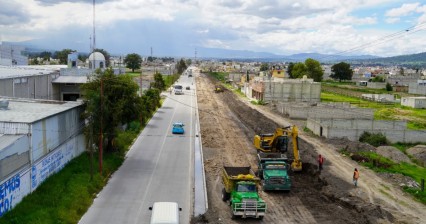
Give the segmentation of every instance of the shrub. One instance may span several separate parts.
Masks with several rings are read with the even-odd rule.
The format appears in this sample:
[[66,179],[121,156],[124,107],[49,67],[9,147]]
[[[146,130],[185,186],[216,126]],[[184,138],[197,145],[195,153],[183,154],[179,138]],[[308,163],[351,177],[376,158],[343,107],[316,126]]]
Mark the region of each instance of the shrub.
[[393,89],[391,84],[389,83],[387,83],[386,86],[386,91],[392,91]]
[[360,136],[359,141],[361,142],[365,142],[376,147],[389,144],[388,143],[388,141],[385,136],[381,133],[373,133],[365,132]]

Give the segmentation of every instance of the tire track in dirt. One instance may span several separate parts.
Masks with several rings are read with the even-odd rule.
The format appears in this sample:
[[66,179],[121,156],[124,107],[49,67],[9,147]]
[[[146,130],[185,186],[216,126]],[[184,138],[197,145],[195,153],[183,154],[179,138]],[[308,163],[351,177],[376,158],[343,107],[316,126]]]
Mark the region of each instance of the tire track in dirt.
[[[228,107],[223,101],[223,97],[228,97],[223,93],[213,93],[213,86],[206,77],[197,78],[197,89],[203,147],[209,202],[209,210],[206,215],[211,223],[296,223],[316,223],[314,218],[302,203],[299,198],[291,193],[287,194],[268,193],[260,191],[260,195],[266,202],[268,206],[267,214],[263,221],[252,219],[242,219],[232,220],[230,206],[221,200],[221,191],[223,187],[221,181],[221,169],[224,164],[238,166],[244,166],[249,165],[256,169],[256,151],[252,145],[251,139],[254,132],[250,126],[256,124],[256,119],[259,115],[254,110],[251,115],[253,119],[253,123],[249,125],[240,121],[241,118]],[[262,132],[268,131],[276,129],[272,122],[267,122],[268,129],[258,130]],[[211,116],[218,116],[218,119],[211,118]],[[250,138],[246,135],[250,132]]]

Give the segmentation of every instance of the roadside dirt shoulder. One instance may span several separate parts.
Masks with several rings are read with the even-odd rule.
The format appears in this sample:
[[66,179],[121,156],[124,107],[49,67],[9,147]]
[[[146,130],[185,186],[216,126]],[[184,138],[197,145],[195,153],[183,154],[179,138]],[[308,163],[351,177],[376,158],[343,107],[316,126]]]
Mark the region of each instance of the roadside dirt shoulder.
[[[205,216],[209,223],[415,223],[419,223],[423,215],[417,214],[423,208],[411,203],[413,211],[405,213],[395,211],[398,207],[386,206],[391,202],[411,205],[409,201],[395,201],[391,198],[375,196],[380,193],[381,180],[373,184],[378,177],[368,170],[361,169],[361,186],[356,188],[351,184],[352,169],[357,165],[349,159],[344,158],[337,152],[335,147],[324,143],[319,139],[301,133],[300,150],[304,164],[304,172],[292,174],[293,187],[289,193],[279,192],[260,192],[260,196],[266,201],[268,208],[265,218],[261,221],[253,219],[242,219],[232,220],[230,206],[221,200],[221,191],[223,187],[220,176],[222,165],[232,165],[236,166],[249,165],[256,169],[256,151],[252,144],[252,140],[255,133],[273,132],[277,126],[285,126],[290,122],[270,111],[262,110],[241,99],[231,92],[214,93],[214,83],[206,76],[202,74],[196,78],[200,120],[209,204],[209,210]],[[320,151],[326,159],[325,169],[320,176],[317,170],[315,159]],[[395,191],[395,200],[403,193]],[[390,187],[389,194],[394,194],[394,190]],[[383,187],[387,191],[388,184]]]

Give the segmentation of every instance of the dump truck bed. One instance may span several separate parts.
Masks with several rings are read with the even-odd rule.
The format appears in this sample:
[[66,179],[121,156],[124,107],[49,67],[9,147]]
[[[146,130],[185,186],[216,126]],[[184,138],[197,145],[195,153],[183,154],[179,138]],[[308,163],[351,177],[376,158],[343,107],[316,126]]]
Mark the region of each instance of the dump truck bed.
[[246,167],[228,167],[224,166],[223,169],[222,175],[222,179],[226,192],[230,193],[231,192],[233,188],[235,183],[239,181],[252,181],[256,183],[260,183],[260,178],[256,177],[255,173],[252,171],[250,166]]
[[261,161],[281,161],[288,160],[288,159],[285,154],[279,153],[269,153],[259,152],[258,155],[258,160]]

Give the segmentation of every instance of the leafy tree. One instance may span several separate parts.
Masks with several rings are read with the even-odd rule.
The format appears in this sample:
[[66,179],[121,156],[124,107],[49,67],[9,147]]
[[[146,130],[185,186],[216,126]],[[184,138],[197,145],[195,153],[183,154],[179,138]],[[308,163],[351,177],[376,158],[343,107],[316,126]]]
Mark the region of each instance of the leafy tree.
[[152,86],[154,88],[156,88],[160,90],[164,90],[165,88],[165,84],[162,74],[157,72],[158,73],[154,74],[154,82]]
[[323,73],[324,73],[320,64],[319,61],[315,60],[311,58],[309,58],[305,60],[305,64],[307,69],[307,75],[310,79],[311,78],[316,82],[321,82],[323,77]]
[[329,76],[334,79],[339,79],[339,83],[340,82],[343,80],[352,80],[353,71],[350,67],[350,64],[343,62],[339,62],[341,63],[335,64],[331,67],[333,74]]
[[135,53],[131,53],[133,54],[129,54],[125,57],[124,62],[125,63],[127,68],[132,69],[132,71],[133,73],[135,69],[140,69],[141,67],[142,60],[141,56]]
[[372,79],[370,80],[373,82],[385,82],[385,78],[381,76],[376,76]]
[[34,58],[30,60],[30,65],[39,65],[39,61],[38,61],[37,57]]
[[187,67],[191,65],[192,64],[192,60],[190,59],[186,59],[185,62],[187,66]]
[[42,51],[44,52],[41,52],[39,56],[42,58],[43,58],[44,61],[50,61],[50,59],[52,55],[52,53],[47,51]]
[[296,65],[292,62],[290,62],[287,68],[287,73],[289,76],[289,78],[294,78],[292,73],[293,71],[294,65]]
[[106,67],[110,67],[110,60],[111,56],[110,55],[107,51],[103,49],[97,49],[99,48],[93,50],[96,52],[99,52],[103,54],[105,58],[106,66]]
[[79,60],[83,62],[85,62],[88,58],[88,54],[79,54],[78,57]]
[[389,83],[387,83],[386,86],[386,91],[392,91],[393,89],[392,85]]
[[269,68],[268,64],[266,63],[262,63],[260,67],[260,71],[267,71]]
[[187,66],[184,60],[182,58],[176,65],[177,72],[180,74],[184,73],[182,72],[185,71],[187,68]]
[[305,64],[301,62],[297,63],[296,63],[293,68],[292,73],[292,77],[295,78],[301,78],[305,75],[308,75],[307,70],[307,68]]
[[55,58],[59,60],[59,64],[67,64],[68,56],[70,53],[75,52],[77,51],[69,49],[64,49],[61,51],[56,51],[55,54]]
[[[107,140],[107,150],[111,151],[114,150],[113,142],[115,137],[116,129],[123,124],[126,124],[141,117],[142,101],[137,92],[139,88],[130,76],[126,75],[119,76],[115,76],[112,69],[108,69],[102,73],[99,69],[91,81],[81,86],[83,93],[86,108],[84,113],[84,117],[88,123],[84,132],[95,139],[99,139],[99,134],[100,126],[102,123],[103,134]],[[103,89],[103,94],[101,94],[101,85]]]

